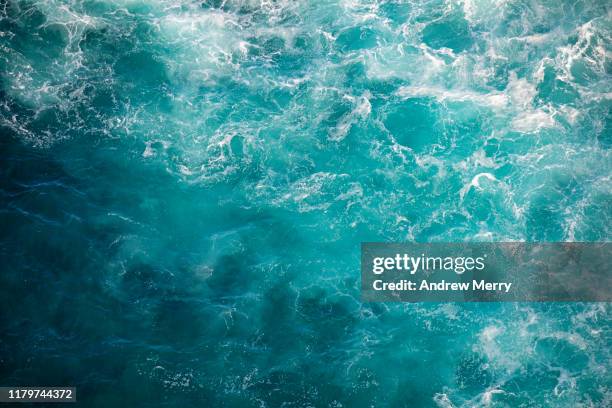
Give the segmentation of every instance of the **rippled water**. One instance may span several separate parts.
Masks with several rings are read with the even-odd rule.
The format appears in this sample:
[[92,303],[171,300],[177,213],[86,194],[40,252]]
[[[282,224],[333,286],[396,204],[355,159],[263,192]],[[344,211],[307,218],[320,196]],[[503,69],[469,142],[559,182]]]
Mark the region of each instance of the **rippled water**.
[[364,407],[609,406],[612,400],[610,373],[611,316],[608,304],[362,304],[359,297],[359,244],[363,241],[609,241],[612,236],[611,79],[612,12],[608,1],[511,0],[417,1],[132,0],[12,1],[0,1],[0,220],[0,385],[74,385],[84,406]]

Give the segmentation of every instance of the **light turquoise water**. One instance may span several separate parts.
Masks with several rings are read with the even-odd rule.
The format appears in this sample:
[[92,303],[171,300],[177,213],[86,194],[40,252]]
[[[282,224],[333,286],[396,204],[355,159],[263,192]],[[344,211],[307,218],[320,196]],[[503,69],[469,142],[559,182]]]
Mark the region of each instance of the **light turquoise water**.
[[611,237],[611,12],[608,1],[537,1],[495,0],[435,1],[239,1],[49,0],[45,1],[0,1],[0,202],[0,385],[75,385],[82,406],[359,407],[602,407],[611,405],[611,316],[608,304],[362,304],[359,298],[359,247],[361,241],[609,241]]

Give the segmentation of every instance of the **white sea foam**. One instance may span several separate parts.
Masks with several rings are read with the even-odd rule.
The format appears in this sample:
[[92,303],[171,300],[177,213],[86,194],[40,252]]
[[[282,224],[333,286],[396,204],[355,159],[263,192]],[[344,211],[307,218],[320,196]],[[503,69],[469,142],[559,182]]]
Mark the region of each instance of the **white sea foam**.
[[484,173],[480,173],[473,177],[470,183],[463,187],[459,194],[461,200],[463,200],[465,195],[473,188],[478,190],[482,190],[484,188],[480,185],[482,177],[491,181],[498,181],[493,174],[486,172],[482,172]]
[[371,112],[371,104],[368,98],[370,96],[369,92],[365,92],[363,95],[357,98],[346,94],[343,99],[349,100],[354,106],[353,110],[342,117],[337,125],[330,133],[330,140],[337,141],[343,140],[347,135],[351,127],[358,121],[367,119]]

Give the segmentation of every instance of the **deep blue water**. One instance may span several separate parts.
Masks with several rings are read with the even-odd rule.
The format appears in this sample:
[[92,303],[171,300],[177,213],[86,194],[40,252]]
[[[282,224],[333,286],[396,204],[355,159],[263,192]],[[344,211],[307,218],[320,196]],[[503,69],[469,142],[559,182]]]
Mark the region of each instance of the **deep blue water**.
[[416,1],[132,0],[4,1],[0,8],[0,385],[76,385],[79,405],[90,407],[603,407],[612,405],[612,315],[608,304],[369,304],[360,302],[359,248],[362,241],[610,241],[612,234],[612,116],[612,12],[609,1],[513,0]]

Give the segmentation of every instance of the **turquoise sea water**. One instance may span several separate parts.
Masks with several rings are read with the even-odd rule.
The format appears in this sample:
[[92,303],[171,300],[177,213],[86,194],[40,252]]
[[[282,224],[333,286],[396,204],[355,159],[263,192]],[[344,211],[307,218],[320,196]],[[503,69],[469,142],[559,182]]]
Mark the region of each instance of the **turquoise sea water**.
[[612,315],[608,304],[365,304],[360,301],[359,249],[361,241],[609,241],[612,236],[611,7],[608,1],[513,0],[417,1],[132,0],[4,1],[0,1],[0,385],[58,385],[78,387],[79,405],[92,407],[604,407],[612,405],[611,359]]

